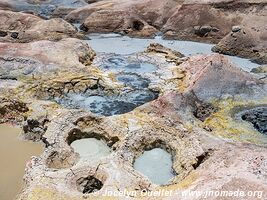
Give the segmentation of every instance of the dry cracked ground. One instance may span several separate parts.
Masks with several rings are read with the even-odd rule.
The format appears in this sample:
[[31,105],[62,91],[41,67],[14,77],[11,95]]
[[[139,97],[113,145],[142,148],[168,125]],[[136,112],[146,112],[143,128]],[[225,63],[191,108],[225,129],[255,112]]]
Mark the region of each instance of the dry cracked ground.
[[[239,199],[267,199],[267,86],[266,82],[267,46],[267,4],[266,0],[115,0],[0,0],[0,123],[11,123],[20,126],[23,130],[21,135],[24,139],[42,143],[45,147],[42,155],[32,157],[26,164],[23,189],[17,197],[18,200],[48,200],[113,199],[154,199],[175,200],[214,199],[218,200]],[[137,169],[136,162],[141,156],[154,149],[161,149],[170,156],[171,166],[171,176],[165,184],[159,184]],[[155,38],[160,37],[174,43],[178,40],[210,43],[214,53],[190,55],[150,40],[139,38]],[[93,138],[106,147],[108,152],[96,152],[95,158],[85,159],[74,146],[75,142]],[[140,45],[147,41],[151,41],[140,51],[128,53],[128,45],[119,48],[126,54],[111,53],[109,49],[116,48],[117,40],[123,42],[129,39],[130,45]],[[257,66],[250,71],[245,71],[223,54],[250,59]],[[243,196],[227,196],[217,195],[216,191],[245,191]],[[191,191],[211,191],[216,193],[210,195],[197,194],[189,195]],[[94,48],[96,44],[107,48],[100,52]],[[160,168],[155,177],[161,177]],[[155,165],[161,166],[161,159]],[[253,195],[249,193],[261,192]]]

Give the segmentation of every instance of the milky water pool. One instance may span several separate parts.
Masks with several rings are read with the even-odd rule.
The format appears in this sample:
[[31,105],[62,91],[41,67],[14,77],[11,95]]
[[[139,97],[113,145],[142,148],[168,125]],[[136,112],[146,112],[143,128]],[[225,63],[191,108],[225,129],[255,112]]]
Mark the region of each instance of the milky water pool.
[[76,140],[71,143],[71,147],[73,148],[75,152],[79,154],[81,159],[92,161],[97,161],[103,157],[107,156],[111,153],[111,149],[108,147],[106,143],[102,141],[95,138],[86,138],[82,139]]
[[[113,34],[89,34],[88,36],[91,40],[87,41],[90,46],[97,52],[106,53],[113,53],[121,55],[125,55],[137,53],[142,52],[152,43],[159,43],[167,47],[178,51],[182,53],[186,56],[190,56],[200,54],[209,54],[213,53],[210,49],[215,45],[205,43],[188,41],[172,40],[164,40],[162,37],[158,36],[153,39],[130,38],[130,37],[112,33]],[[246,59],[234,56],[227,56],[231,61],[242,69],[249,72],[254,68],[260,66],[257,64],[252,62],[248,59]]]
[[164,185],[168,183],[175,176],[172,167],[172,156],[166,151],[160,148],[154,148],[154,149],[147,151],[146,151],[139,157],[135,160],[134,164],[134,168],[141,173],[149,178],[150,181],[156,184],[160,185]]

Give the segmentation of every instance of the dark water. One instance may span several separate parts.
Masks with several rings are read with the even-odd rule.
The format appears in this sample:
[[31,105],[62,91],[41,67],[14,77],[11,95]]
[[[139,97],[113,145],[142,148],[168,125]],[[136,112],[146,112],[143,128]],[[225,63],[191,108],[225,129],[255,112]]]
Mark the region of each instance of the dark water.
[[267,135],[267,107],[258,107],[260,108],[255,108],[244,112],[242,115],[242,119],[253,124],[254,128],[258,130],[260,132]]
[[134,88],[140,88],[138,89],[147,88],[149,86],[150,82],[150,80],[145,78],[143,78],[139,75],[134,73],[125,73],[117,75],[117,77],[116,77],[118,81],[124,83],[125,85],[126,86]]
[[116,55],[106,55],[101,61],[99,65],[104,72],[113,73],[117,81],[121,83],[124,87],[119,94],[110,94],[105,91],[98,88],[97,90],[89,90],[85,93],[76,93],[68,94],[61,98],[55,100],[60,104],[70,108],[74,108],[78,109],[81,108],[86,109],[94,113],[99,115],[108,116],[122,114],[126,113],[131,111],[137,107],[158,98],[158,92],[153,91],[149,89],[149,85],[151,81],[147,78],[143,77],[145,73],[147,75],[154,73],[158,67],[150,63],[142,62],[137,60],[131,61],[128,56]]
[[90,95],[90,93],[84,94],[70,94],[60,99],[56,100],[58,103],[70,108],[74,108],[78,109],[81,108],[86,109],[94,113],[99,115],[108,116],[122,114],[129,112],[145,103],[153,100],[158,97],[158,93],[145,89],[147,90],[136,90],[129,92],[122,93],[118,95]]

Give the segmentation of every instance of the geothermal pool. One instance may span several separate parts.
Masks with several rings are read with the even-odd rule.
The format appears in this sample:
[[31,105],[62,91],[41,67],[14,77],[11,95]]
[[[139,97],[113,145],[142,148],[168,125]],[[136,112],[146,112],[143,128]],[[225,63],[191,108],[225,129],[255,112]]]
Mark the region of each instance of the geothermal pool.
[[123,85],[123,89],[117,93],[108,93],[100,88],[95,90],[89,90],[85,93],[76,94],[76,93],[68,94],[60,98],[55,99],[57,103],[58,103],[70,108],[81,108],[86,109],[98,115],[103,116],[109,116],[123,114],[131,111],[137,107],[158,98],[158,92],[149,89],[149,85],[151,81],[147,78],[142,77],[144,74],[149,75],[153,74],[157,70],[156,66],[150,63],[134,61],[129,61],[127,56],[117,55],[109,56],[101,61],[100,67],[103,71],[110,72],[114,74],[115,78],[119,83]]
[[247,121],[247,122],[252,124],[254,128],[260,132],[260,133],[265,134],[267,135],[267,107],[257,107],[259,108],[255,108],[243,111],[241,116],[242,120]]
[[134,168],[141,173],[149,178],[149,179],[152,183],[160,185],[164,185],[166,184],[175,176],[172,169],[172,156],[166,151],[160,148],[154,148],[154,149],[147,151],[146,151],[139,157],[135,160],[134,164]]
[[91,161],[97,161],[103,157],[107,156],[111,153],[111,149],[102,141],[95,138],[85,138],[83,139],[75,140],[75,141],[71,143],[71,147],[73,148],[75,152],[79,154],[81,159]]
[[39,155],[43,152],[43,148],[40,144],[27,141],[23,141],[17,138],[22,129],[13,127],[10,125],[2,124],[0,127],[0,134],[1,138],[0,143],[0,155],[1,159],[0,170],[0,200],[13,200],[22,188],[23,182],[23,177],[25,173],[25,169],[26,163],[32,158],[30,156]]
[[82,108],[91,111],[91,112],[101,116],[109,116],[123,114],[131,111],[137,107],[145,103],[153,100],[157,98],[158,94],[154,92],[147,89],[138,89],[131,91],[123,92],[120,94],[113,95],[101,94],[101,90],[98,94],[91,94],[90,92],[83,94],[69,94],[62,98],[56,99],[57,103],[61,104],[69,108],[77,109]]
[[[89,34],[88,37],[92,40],[88,40],[88,44],[97,52],[108,53],[113,53],[117,54],[122,55],[132,54],[142,52],[148,47],[150,43],[159,43],[167,47],[180,52],[186,56],[190,56],[200,54],[209,54],[213,53],[210,49],[215,45],[205,43],[188,41],[170,40],[164,40],[162,37],[158,36],[153,39],[149,39],[131,38],[127,36],[122,36],[118,34],[115,34]],[[260,66],[257,64],[252,62],[248,59],[246,59],[234,56],[228,56],[231,61],[242,69],[249,72],[254,68]]]
[[[101,58],[97,65],[105,72],[114,74],[116,80],[124,85],[124,89],[118,93],[120,94],[108,94],[100,89],[92,91],[89,90],[85,93],[80,93],[68,94],[59,99],[55,99],[57,103],[61,104],[69,108],[80,109],[78,108],[86,109],[100,116],[109,116],[123,114],[131,111],[141,105],[154,100],[158,97],[158,93],[149,89],[149,85],[151,81],[146,77],[152,77],[153,74],[157,73],[158,67],[154,64],[143,61],[138,59],[138,55],[133,61],[132,56],[144,51],[150,43],[159,43],[174,50],[176,50],[182,53],[186,56],[201,54],[211,54],[212,44],[208,44],[188,41],[164,40],[159,36],[153,39],[147,39],[131,38],[126,36],[122,36],[118,34],[110,33],[112,34],[89,34],[90,40],[87,41],[90,46],[97,52],[97,56]],[[249,72],[258,65],[246,59],[230,56],[228,56],[232,62],[244,70]]]

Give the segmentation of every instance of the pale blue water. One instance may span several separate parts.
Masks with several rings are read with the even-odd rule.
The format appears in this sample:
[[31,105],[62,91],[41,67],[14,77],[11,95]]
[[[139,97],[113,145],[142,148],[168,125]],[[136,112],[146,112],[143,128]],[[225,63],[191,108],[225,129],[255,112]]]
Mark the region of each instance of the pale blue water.
[[89,34],[90,40],[87,41],[93,49],[97,52],[112,53],[124,55],[136,53],[144,51],[150,43],[159,43],[165,46],[182,52],[186,56],[198,54],[207,54],[212,53],[211,49],[214,45],[196,42],[186,41],[168,40],[164,40],[160,37],[156,37],[155,39],[149,39],[131,38],[127,36],[121,36],[117,34]]
[[134,164],[134,168],[141,173],[149,178],[151,182],[160,185],[164,185],[168,183],[175,175],[173,174],[172,165],[172,158],[171,154],[160,148],[154,148],[154,149],[147,151],[146,151],[139,157],[135,160]]
[[[147,48],[150,43],[159,43],[167,47],[178,51],[182,53],[186,56],[190,56],[200,54],[212,54],[211,48],[215,45],[197,42],[188,41],[170,40],[163,40],[160,36],[153,39],[149,39],[131,38],[127,36],[121,36],[118,34],[89,34],[90,40],[88,40],[88,44],[97,52],[108,53],[113,53],[117,54],[124,55],[132,54],[142,52]],[[227,56],[231,61],[242,69],[249,72],[254,68],[260,66],[257,64],[252,62],[248,59],[232,56]]]
[[76,140],[75,141],[71,143],[71,147],[73,148],[75,152],[79,154],[81,159],[92,161],[97,161],[103,157],[107,156],[111,153],[111,149],[102,141],[98,140],[95,138],[86,138],[82,139]]

